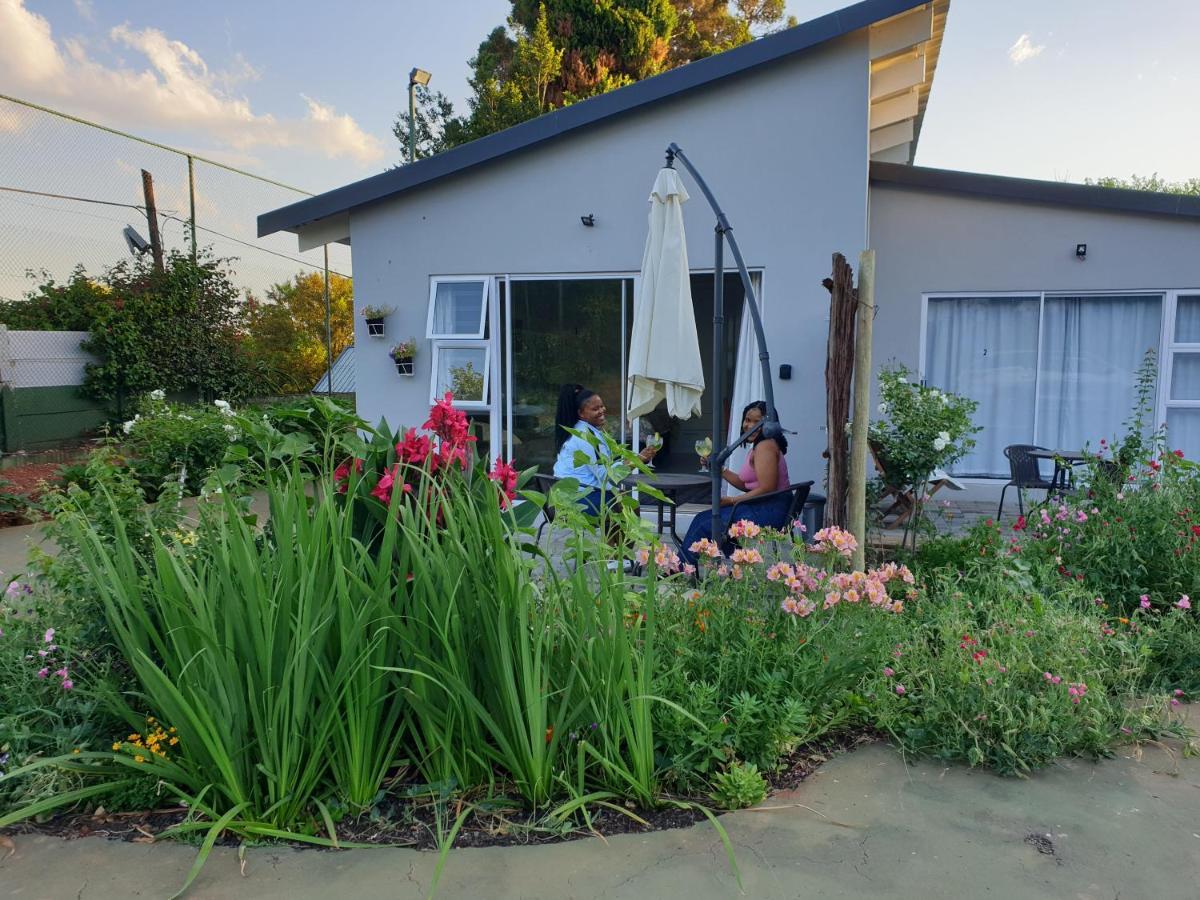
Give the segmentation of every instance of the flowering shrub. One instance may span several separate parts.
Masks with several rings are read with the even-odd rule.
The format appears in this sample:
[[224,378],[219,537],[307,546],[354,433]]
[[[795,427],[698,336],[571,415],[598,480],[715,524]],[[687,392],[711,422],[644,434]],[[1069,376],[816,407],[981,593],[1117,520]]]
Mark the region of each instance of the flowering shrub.
[[1147,630],[1131,619],[1107,621],[1096,604],[1085,602],[1086,592],[1068,583],[1045,595],[1031,589],[1028,570],[1019,560],[1006,565],[984,564],[962,574],[941,570],[926,589],[941,599],[929,602],[914,629],[876,659],[868,693],[873,720],[908,751],[989,766],[1003,773],[1028,771],[1067,754],[1102,755],[1117,741],[1155,736],[1171,726],[1165,717],[1171,697],[1144,698],[1140,692],[1148,660]]
[[933,387],[923,386],[912,381],[911,374],[904,366],[882,368],[879,374],[880,403],[878,409],[880,417],[870,424],[869,438],[886,461],[888,477],[894,487],[921,486],[933,471],[950,467],[974,447],[973,435],[981,429],[971,423],[978,404],[974,401]]
[[242,438],[233,408],[223,399],[209,405],[183,405],[165,402],[162,390],[151,393],[142,405],[142,412],[122,425],[124,452],[128,455],[130,468],[142,482],[148,496],[155,497],[166,481],[180,481],[188,493],[198,493],[208,475],[223,459],[231,443]]

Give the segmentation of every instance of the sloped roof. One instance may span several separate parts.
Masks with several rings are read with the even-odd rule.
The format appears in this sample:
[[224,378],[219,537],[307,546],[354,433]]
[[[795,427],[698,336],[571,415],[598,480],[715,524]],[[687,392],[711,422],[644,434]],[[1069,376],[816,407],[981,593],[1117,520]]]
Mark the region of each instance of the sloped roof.
[[870,182],[941,192],[963,193],[992,198],[1155,215],[1162,215],[1200,219],[1200,196],[1193,196],[1002,176],[880,162],[872,162],[870,168]]
[[[931,7],[937,24],[944,23],[949,0],[866,0],[722,53],[702,59],[627,86],[554,111],[502,131],[418,161],[263,214],[258,217],[259,237],[285,230],[295,231],[300,227],[528,149],[611,118],[769,64],[920,7]],[[928,95],[927,85],[919,98],[918,130]],[[940,48],[940,33],[934,49]]]
[[[334,361],[332,368],[333,394],[353,394],[356,390],[354,345],[345,348]],[[325,372],[313,388],[312,393],[321,394],[328,392],[327,384],[330,372]]]

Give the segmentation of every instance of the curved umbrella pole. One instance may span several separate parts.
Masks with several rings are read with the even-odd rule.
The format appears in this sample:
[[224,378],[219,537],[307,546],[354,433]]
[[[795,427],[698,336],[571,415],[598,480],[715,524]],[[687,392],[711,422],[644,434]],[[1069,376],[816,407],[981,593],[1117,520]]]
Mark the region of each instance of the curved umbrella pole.
[[[716,216],[714,279],[713,394],[713,454],[710,464],[712,485],[711,508],[714,538],[719,545],[724,544],[725,528],[720,516],[721,475],[723,464],[735,450],[751,439],[761,430],[764,437],[779,437],[783,432],[775,408],[768,350],[760,312],[754,288],[728,219],[706,182],[678,145],[672,141],[666,152],[666,166],[673,169],[676,158],[680,161],[700,189]],[[721,412],[722,376],[721,360],[724,341],[724,306],[723,301],[724,245],[727,241],[739,270],[758,345],[767,412],[762,422],[728,446],[724,445],[724,425]]]

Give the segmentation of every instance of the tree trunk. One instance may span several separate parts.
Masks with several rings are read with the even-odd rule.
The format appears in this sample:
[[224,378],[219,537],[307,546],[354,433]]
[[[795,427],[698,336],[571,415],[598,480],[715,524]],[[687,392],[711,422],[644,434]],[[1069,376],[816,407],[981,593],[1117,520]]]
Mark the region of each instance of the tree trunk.
[[832,277],[821,282],[831,294],[825,377],[827,392],[827,471],[825,524],[847,527],[847,496],[849,453],[847,423],[849,419],[855,348],[855,322],[857,307],[857,291],[854,286],[854,273],[842,254],[834,253],[832,263]]

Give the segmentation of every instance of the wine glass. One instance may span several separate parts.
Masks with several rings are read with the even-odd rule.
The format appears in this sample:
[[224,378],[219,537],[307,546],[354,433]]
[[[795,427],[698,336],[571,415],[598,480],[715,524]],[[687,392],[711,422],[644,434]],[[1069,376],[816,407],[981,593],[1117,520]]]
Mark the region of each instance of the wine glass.
[[713,447],[711,438],[707,436],[695,441],[694,448],[700,459],[700,466],[699,471],[703,473],[709,472],[709,458],[711,455]]
[[[653,450],[656,454],[664,444],[664,440],[659,433],[655,432],[646,437],[645,442],[646,447]],[[646,462],[650,468],[654,468],[653,459]]]

